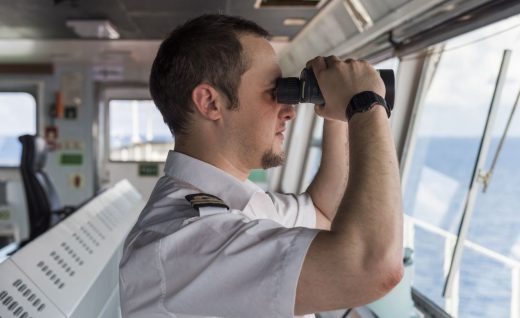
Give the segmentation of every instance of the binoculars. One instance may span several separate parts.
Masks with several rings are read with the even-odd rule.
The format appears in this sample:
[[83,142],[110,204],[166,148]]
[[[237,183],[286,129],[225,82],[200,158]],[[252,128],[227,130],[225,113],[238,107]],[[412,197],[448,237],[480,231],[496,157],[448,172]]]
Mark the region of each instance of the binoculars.
[[[325,104],[325,102],[318,85],[316,78],[312,69],[304,68],[300,74],[300,78],[294,77],[279,78],[276,82],[276,94],[277,102],[283,104],[311,103],[321,105]],[[387,69],[380,69],[382,70],[377,70],[385,85],[386,89],[385,99],[391,111],[393,108],[395,89],[395,80],[393,70]]]

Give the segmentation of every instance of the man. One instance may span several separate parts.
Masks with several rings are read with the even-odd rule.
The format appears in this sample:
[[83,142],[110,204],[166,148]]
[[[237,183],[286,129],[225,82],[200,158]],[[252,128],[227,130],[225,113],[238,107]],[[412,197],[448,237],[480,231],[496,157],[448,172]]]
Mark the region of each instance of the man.
[[362,305],[381,297],[398,283],[402,275],[402,209],[398,169],[384,101],[364,104],[356,109],[354,101],[364,90],[384,97],[386,88],[377,73],[367,62],[350,60],[343,62],[335,57],[316,58],[307,63],[316,75],[326,102],[324,107],[316,106],[315,111],[325,118],[322,161],[319,171],[306,192],[299,195],[267,194],[246,179],[252,169],[276,167],[284,162],[283,144],[286,123],[296,115],[293,106],[276,103],[275,82],[282,75],[274,52],[267,39],[267,32],[252,22],[222,15],[205,15],[188,22],[175,30],[162,44],[152,67],[150,87],[153,98],[176,139],[175,150],[169,153],[165,168],[165,176],[159,180],[147,204],[125,242],[124,253],[120,266],[120,288],[123,317],[288,317]]

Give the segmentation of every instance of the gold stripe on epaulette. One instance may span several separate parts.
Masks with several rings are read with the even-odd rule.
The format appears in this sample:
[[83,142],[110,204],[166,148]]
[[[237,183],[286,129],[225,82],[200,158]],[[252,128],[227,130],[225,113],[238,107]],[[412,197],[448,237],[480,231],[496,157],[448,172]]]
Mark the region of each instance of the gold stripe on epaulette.
[[229,208],[221,199],[215,196],[209,194],[199,193],[201,194],[196,194],[188,195],[185,197],[190,203],[194,208],[198,209],[199,207],[206,206],[213,206]]

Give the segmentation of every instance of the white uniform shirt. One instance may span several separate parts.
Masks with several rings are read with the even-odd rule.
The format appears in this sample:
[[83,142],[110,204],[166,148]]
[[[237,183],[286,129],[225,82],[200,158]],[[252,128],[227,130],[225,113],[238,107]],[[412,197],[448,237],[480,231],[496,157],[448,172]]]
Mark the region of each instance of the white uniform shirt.
[[[293,317],[297,283],[306,252],[318,230],[314,229],[316,221],[315,209],[308,194],[294,195],[267,193],[250,181],[241,182],[218,168],[183,154],[171,151],[166,162],[165,174],[157,183],[148,202],[126,240],[120,265],[120,292],[122,313],[124,318],[206,317],[274,318],[279,317]],[[206,193],[219,197],[230,209],[210,207],[194,209],[184,196],[196,193]]]

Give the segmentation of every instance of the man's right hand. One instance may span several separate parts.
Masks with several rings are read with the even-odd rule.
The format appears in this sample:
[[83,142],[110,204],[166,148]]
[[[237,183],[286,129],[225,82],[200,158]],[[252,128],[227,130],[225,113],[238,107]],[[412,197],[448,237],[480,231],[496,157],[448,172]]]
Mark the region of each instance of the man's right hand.
[[336,56],[331,56],[327,57],[317,57],[307,62],[307,67],[312,69],[316,77],[325,101],[325,105],[321,106],[316,105],[315,110],[318,115],[328,119],[347,121],[346,112],[346,108],[352,97],[357,94],[364,91],[372,91],[381,96],[385,96],[386,90],[384,83],[379,74],[369,63],[363,60],[358,60],[348,59],[344,61],[339,60]]

